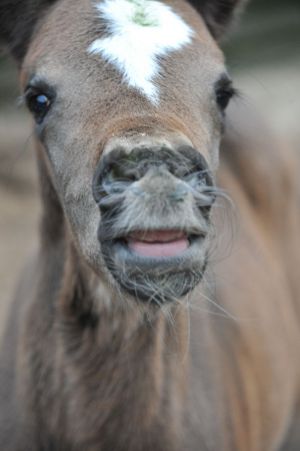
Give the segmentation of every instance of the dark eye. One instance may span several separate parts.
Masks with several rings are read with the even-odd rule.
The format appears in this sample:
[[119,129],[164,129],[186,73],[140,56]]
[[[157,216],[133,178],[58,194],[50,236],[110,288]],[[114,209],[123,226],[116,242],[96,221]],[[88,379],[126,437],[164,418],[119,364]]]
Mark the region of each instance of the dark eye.
[[235,90],[233,86],[232,85],[232,81],[227,78],[222,78],[217,84],[215,93],[216,97],[216,101],[221,111],[224,112],[228,105],[231,99],[235,94]]
[[29,88],[25,94],[26,104],[28,108],[33,115],[37,123],[40,124],[49,110],[52,102],[51,95],[37,90],[34,88]]

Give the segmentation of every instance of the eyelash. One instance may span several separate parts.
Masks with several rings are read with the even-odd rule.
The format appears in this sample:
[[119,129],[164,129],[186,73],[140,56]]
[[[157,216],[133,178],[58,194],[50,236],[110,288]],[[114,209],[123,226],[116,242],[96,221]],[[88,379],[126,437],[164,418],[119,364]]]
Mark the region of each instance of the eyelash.
[[237,90],[232,86],[232,82],[231,81],[226,79],[220,82],[216,89],[215,94],[216,101],[222,113],[223,112],[224,113],[230,101],[233,97],[237,95]]

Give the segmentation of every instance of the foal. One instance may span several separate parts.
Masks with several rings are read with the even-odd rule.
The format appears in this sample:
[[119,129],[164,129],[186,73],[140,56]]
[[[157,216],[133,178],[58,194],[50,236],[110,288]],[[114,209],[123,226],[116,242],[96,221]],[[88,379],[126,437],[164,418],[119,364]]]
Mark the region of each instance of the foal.
[[[251,451],[300,450],[296,424],[299,413],[299,266],[299,195],[296,165],[291,154],[281,152],[273,143],[243,138],[244,132],[236,122],[234,136],[223,136],[227,121],[225,111],[234,92],[217,42],[239,5],[239,0],[168,1],[136,0],[48,0],[0,1],[0,38],[18,62],[25,101],[35,120],[36,149],[43,205],[39,252],[25,273],[11,312],[2,344],[0,378],[0,450],[9,451]],[[213,237],[225,234],[218,213],[220,191],[215,185],[217,168],[219,185],[230,193],[239,212],[239,230],[232,255],[217,264],[213,258]],[[221,165],[218,157],[222,138]]]

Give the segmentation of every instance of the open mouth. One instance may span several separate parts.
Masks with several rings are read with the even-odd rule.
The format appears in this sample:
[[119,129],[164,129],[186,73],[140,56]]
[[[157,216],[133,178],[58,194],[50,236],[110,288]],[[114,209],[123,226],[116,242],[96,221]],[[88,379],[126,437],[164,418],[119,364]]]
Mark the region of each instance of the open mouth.
[[184,295],[193,289],[201,280],[206,264],[206,234],[199,232],[193,235],[192,231],[174,229],[159,229],[157,230],[136,230],[114,240],[102,242],[102,249],[107,266],[120,285],[136,298],[147,301],[156,299],[159,303],[169,301]]
[[126,241],[128,246],[129,250],[142,257],[155,258],[169,258],[178,256],[188,249],[190,242],[188,236],[185,232],[176,230],[157,230],[155,231],[137,231],[130,234]]
[[194,233],[177,229],[159,229],[157,230],[139,230],[133,231],[112,241],[107,247],[111,256],[114,255],[114,261],[123,268],[125,263],[127,269],[133,272],[138,272],[141,270],[149,272],[166,271],[176,271],[183,268],[188,267],[198,261],[206,234]]

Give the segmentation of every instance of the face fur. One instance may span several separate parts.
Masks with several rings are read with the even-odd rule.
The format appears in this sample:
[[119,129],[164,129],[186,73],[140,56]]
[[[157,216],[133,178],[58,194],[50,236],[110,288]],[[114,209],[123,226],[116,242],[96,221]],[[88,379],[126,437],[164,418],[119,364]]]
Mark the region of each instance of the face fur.
[[26,101],[36,120],[36,133],[46,157],[51,179],[60,201],[75,244],[89,265],[102,277],[133,297],[159,303],[183,296],[201,280],[206,264],[206,258],[209,248],[210,212],[215,196],[213,181],[218,162],[218,152],[224,117],[224,108],[232,93],[231,85],[225,70],[221,52],[201,19],[189,5],[175,0],[171,6],[162,2],[141,0],[105,0],[101,2],[73,0],[62,0],[51,8],[36,31],[22,69],[22,81]]

